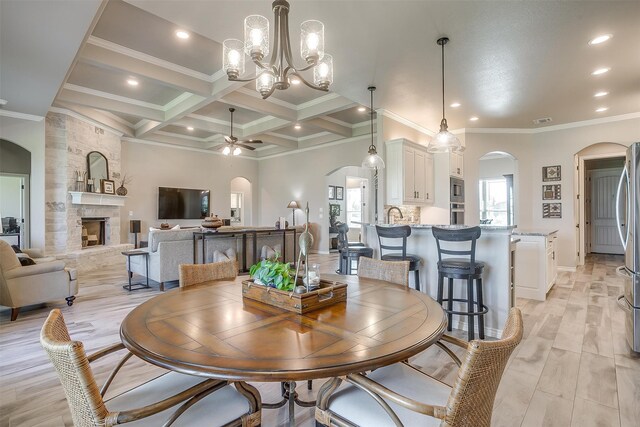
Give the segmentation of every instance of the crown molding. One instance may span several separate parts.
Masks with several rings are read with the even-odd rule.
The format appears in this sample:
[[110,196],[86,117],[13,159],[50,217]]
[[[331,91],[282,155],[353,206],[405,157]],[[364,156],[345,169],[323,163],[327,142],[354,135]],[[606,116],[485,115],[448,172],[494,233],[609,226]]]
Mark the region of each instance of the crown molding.
[[8,117],[13,118],[32,121],[38,122],[43,120],[45,118],[42,116],[40,116],[23,113],[13,111],[9,110],[0,109],[0,116]]
[[176,64],[123,46],[94,36],[89,36],[87,43],[115,52],[158,66],[179,73],[211,83],[215,81],[215,76],[219,74],[217,71],[214,75],[210,75],[193,70]]
[[402,124],[429,136],[434,136],[436,132],[434,132],[415,123],[399,115],[388,110],[381,109],[376,110],[376,114],[380,114],[385,117],[389,118]]
[[158,130],[153,133],[155,134],[172,137],[198,142],[207,142],[206,138],[201,138],[177,133],[164,131],[160,130]]
[[89,118],[83,115],[67,109],[65,108],[54,107],[50,107],[48,111],[52,113],[57,113],[67,115],[75,118],[88,124],[98,127],[107,131],[121,138],[124,136],[124,133],[112,128],[105,124]]
[[287,156],[320,149],[344,144],[351,143],[361,140],[368,140],[370,135],[361,135],[359,136],[341,139],[334,141],[320,144],[309,147],[301,148],[296,149],[280,153],[269,155],[261,157],[255,159],[259,161],[285,156]]

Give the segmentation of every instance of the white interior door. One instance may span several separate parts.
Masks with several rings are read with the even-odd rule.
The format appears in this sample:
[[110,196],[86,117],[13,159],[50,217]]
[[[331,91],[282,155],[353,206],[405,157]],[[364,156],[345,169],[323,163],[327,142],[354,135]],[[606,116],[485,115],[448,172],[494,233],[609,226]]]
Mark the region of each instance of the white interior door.
[[616,168],[614,169],[603,169],[591,171],[591,215],[590,252],[610,254],[624,254],[624,250],[618,236],[616,222],[616,208],[615,204],[617,187],[622,168]]

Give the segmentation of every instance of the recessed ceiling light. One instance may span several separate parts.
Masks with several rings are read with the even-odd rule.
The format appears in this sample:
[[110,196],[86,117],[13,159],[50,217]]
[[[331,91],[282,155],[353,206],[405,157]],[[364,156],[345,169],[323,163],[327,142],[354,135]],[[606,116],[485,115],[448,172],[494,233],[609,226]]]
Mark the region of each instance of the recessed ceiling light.
[[455,108],[457,108],[461,106],[462,105],[458,102],[455,102],[451,104],[450,107]]
[[609,40],[612,36],[611,34],[606,34],[604,35],[600,35],[589,41],[589,45],[595,45],[603,43]]
[[608,107],[600,107],[595,110],[595,111],[599,113],[599,112],[603,112],[608,110]]
[[294,129],[299,130],[301,129],[301,125],[299,124],[295,124],[294,127]]
[[188,39],[190,36],[191,35],[187,32],[183,30],[177,30],[175,33],[176,36],[181,39]]
[[130,79],[127,79],[127,84],[134,87],[139,85],[139,82],[136,80],[132,78],[128,78]]
[[590,74],[595,75],[600,75],[608,72],[609,70],[610,72],[610,68],[606,67],[602,68],[600,68],[595,70]]
[[479,118],[475,116],[472,117],[468,120],[472,121],[476,121],[480,119]]
[[301,82],[299,78],[298,78],[295,77],[290,80],[291,84],[295,85],[299,85]]
[[189,131],[193,131],[194,129],[195,128],[191,126],[187,126],[186,130],[187,129]]
[[595,92],[594,97],[601,97],[605,96],[609,94],[607,91],[601,91],[596,93]]
[[366,111],[366,107],[362,106],[361,106],[356,109],[360,112],[364,112]]

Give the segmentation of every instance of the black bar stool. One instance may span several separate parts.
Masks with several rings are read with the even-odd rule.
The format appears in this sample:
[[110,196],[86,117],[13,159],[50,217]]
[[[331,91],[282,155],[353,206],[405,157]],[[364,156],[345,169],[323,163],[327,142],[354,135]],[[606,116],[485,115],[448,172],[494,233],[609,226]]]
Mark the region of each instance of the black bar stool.
[[356,272],[358,261],[361,256],[372,258],[373,256],[373,249],[365,246],[365,245],[359,242],[348,242],[348,233],[349,229],[347,223],[341,223],[336,225],[338,232],[338,245],[340,256],[339,268],[337,271],[338,274],[342,274],[349,275],[353,274],[353,261],[356,261]]
[[[407,254],[406,250],[407,244],[407,238],[411,233],[411,227],[407,225],[389,227],[376,225],[376,230],[378,235],[379,241],[381,260],[394,261],[409,261],[410,265],[409,270],[414,272],[415,289],[420,291],[419,266],[422,260],[419,256],[411,254]],[[383,243],[383,239],[402,239],[402,244],[398,246],[387,243]],[[396,251],[391,253],[384,254],[384,250]]]
[[[480,339],[484,339],[484,316],[488,311],[487,306],[483,304],[482,275],[485,263],[476,261],[475,256],[476,242],[481,234],[481,227],[472,227],[455,229],[431,228],[436,241],[438,250],[438,280],[437,301],[442,305],[446,300],[447,304],[445,311],[448,316],[448,330],[452,331],[452,315],[468,315],[468,338],[470,342],[475,336],[474,317],[478,315],[478,331]],[[467,298],[453,298],[453,279],[462,279],[467,281]],[[446,249],[441,247],[441,241],[448,242],[470,242],[470,250],[454,249]],[[468,311],[453,311],[453,301],[466,303]],[[443,298],[444,277],[448,278],[448,290],[447,299]],[[464,258],[442,258],[442,254],[458,256],[468,256]],[[473,283],[475,279],[477,300],[474,300]]]

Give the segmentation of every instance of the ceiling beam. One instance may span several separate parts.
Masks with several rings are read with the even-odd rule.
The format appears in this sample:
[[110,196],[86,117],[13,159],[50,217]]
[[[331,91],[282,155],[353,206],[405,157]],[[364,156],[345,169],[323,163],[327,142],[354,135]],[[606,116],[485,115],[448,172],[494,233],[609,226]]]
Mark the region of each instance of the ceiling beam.
[[56,102],[55,105],[75,112],[95,122],[103,124],[103,125],[121,133],[126,136],[132,136],[136,133],[133,128],[124,124],[121,120],[111,113],[99,111],[85,106],[63,102]]
[[222,101],[231,105],[248,109],[260,113],[282,119],[292,122],[297,121],[298,117],[297,111],[271,102],[266,101],[259,97],[238,91],[227,94],[222,100]]
[[259,119],[245,125],[241,132],[242,138],[250,138],[260,134],[277,130],[287,126],[291,124],[291,122],[287,120],[275,117],[266,117],[268,118]]
[[304,123],[321,129],[347,138],[352,136],[353,132],[352,128],[342,125],[336,123],[331,121],[326,120],[323,118],[319,117],[309,120],[305,121]]
[[274,135],[266,134],[260,134],[255,136],[255,139],[259,139],[265,143],[276,145],[283,148],[290,150],[298,148],[298,142],[293,140]]
[[65,84],[57,99],[61,102],[76,104],[108,111],[136,116],[152,120],[159,121],[164,120],[164,113],[161,109],[149,106],[145,106],[134,103],[135,100],[126,101],[107,94],[92,90],[90,91],[84,91],[72,85]]
[[207,96],[211,93],[212,87],[211,82],[206,81],[145,61],[111,49],[107,47],[109,45],[96,45],[92,37],[81,51],[80,61],[88,63],[102,68],[113,69],[130,73],[146,78],[154,80],[162,84],[181,90],[200,95]]
[[358,105],[355,102],[336,94],[333,93],[301,105],[299,110],[297,119],[300,121],[305,121],[317,117],[334,113]]

